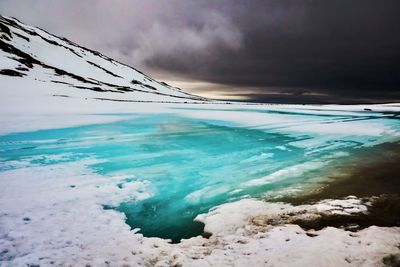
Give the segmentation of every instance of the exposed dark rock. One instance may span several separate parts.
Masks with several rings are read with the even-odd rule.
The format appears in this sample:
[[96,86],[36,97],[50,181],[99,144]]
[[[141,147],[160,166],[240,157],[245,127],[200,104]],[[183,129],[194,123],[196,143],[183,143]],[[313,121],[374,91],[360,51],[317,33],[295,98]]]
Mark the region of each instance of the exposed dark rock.
[[16,70],[25,71],[29,71],[29,69],[21,66],[20,66],[16,68]]
[[41,62],[37,60],[28,54],[20,50],[9,44],[4,42],[5,41],[0,40],[0,49],[7,53],[12,54],[18,56],[15,58],[13,58],[22,64],[29,68],[32,68],[34,63],[35,64],[41,65]]
[[144,86],[152,90],[158,90],[156,88],[150,85],[146,84],[144,84]]
[[136,80],[132,80],[131,83],[134,84],[143,84],[141,82]]
[[13,37],[11,36],[11,32],[10,30],[6,25],[1,22],[0,23],[0,28],[1,32],[3,32],[9,36],[9,37]]
[[14,33],[15,35],[23,39],[24,39],[29,42],[31,40],[29,38],[20,34],[16,33]]
[[26,74],[19,72],[15,70],[9,69],[1,69],[0,72],[1,75],[15,76],[20,77],[27,75]]
[[[20,76],[25,74],[18,71],[28,71],[36,65],[54,71],[54,76],[66,76],[81,83],[70,82],[55,78],[51,81],[57,83],[67,84],[76,88],[85,89],[101,92],[111,92],[122,93],[135,91],[184,99],[188,98],[201,100],[201,98],[187,94],[189,96],[177,96],[173,94],[160,93],[154,86],[145,84],[136,80],[131,80],[131,84],[143,86],[143,89],[137,88],[132,88],[128,86],[123,86],[109,83],[88,77],[84,77],[73,71],[65,70],[41,61],[29,52],[15,46],[9,42],[12,38],[17,36],[28,42],[35,38],[39,38],[52,46],[62,47],[80,57],[91,53],[108,61],[118,67],[117,63],[131,68],[131,67],[107,57],[98,52],[80,46],[70,41],[65,38],[61,38],[51,34],[42,29],[36,30],[26,27],[16,19],[11,19],[0,16],[1,31],[5,33],[1,35],[0,42],[0,49],[10,55],[10,58],[20,63],[16,70],[3,70],[1,74],[5,75]],[[102,70],[108,74],[118,78],[124,78],[92,61],[85,60],[86,62]],[[143,78],[147,81],[157,82],[145,75]],[[12,32],[12,29],[18,29],[18,33]],[[136,71],[144,75],[141,71]]]
[[384,266],[389,267],[400,267],[400,254],[391,254],[387,256],[385,256],[382,260]]
[[117,75],[106,69],[102,67],[97,64],[94,63],[90,61],[87,61],[88,63],[96,67],[101,69],[105,72],[115,77],[122,78],[121,76]]

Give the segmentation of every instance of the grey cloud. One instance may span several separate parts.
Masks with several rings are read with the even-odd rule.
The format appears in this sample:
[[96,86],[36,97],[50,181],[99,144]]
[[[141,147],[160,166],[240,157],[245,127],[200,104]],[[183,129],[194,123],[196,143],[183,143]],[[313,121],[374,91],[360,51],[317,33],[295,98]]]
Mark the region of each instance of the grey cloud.
[[398,13],[400,2],[396,0],[377,1],[373,0],[285,0],[214,1],[210,0],[194,1],[175,0],[163,1],[150,0],[144,1],[71,0],[67,1],[35,0],[24,1],[2,0],[0,4],[0,13],[19,18],[27,23],[36,25],[88,47],[93,48],[128,64],[143,69],[153,75],[171,80],[179,80],[203,82],[195,91],[207,94],[220,90],[220,95],[244,97],[254,101],[279,102],[381,102],[400,101],[400,17]]
[[174,27],[167,26],[158,22],[153,24],[150,29],[139,34],[136,41],[137,47],[131,50],[131,54],[134,61],[140,63],[156,58],[161,55],[164,56],[179,57],[183,51],[187,54],[192,53],[198,55],[207,55],[207,51],[215,46],[221,46],[227,49],[236,50],[240,49],[242,38],[241,33],[230,22],[227,18],[216,12],[203,13],[202,19],[204,22],[199,28],[186,26]]
[[242,40],[241,32],[232,23],[228,15],[223,14],[216,9],[206,9],[195,3],[177,0],[163,1],[150,0],[120,1],[95,0],[81,1],[77,0],[61,1],[42,0],[20,1],[5,0],[0,3],[0,9],[4,15],[15,16],[27,23],[41,27],[56,34],[64,36],[82,45],[93,48],[124,62],[139,67],[145,67],[145,61],[153,59],[160,55],[178,55],[182,53],[205,56],[208,50],[216,46],[230,50],[236,50],[240,48]]

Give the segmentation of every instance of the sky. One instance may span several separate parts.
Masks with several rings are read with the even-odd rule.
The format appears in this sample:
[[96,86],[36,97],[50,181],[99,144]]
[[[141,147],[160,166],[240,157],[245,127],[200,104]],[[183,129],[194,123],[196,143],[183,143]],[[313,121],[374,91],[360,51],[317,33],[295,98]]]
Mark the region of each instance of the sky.
[[81,45],[97,51],[143,71],[150,76],[196,94],[212,98],[264,102],[287,103],[367,103],[400,102],[400,0],[248,0],[244,1],[212,0],[60,0],[0,0],[0,14],[15,17],[28,24],[38,26],[54,34],[65,37]]

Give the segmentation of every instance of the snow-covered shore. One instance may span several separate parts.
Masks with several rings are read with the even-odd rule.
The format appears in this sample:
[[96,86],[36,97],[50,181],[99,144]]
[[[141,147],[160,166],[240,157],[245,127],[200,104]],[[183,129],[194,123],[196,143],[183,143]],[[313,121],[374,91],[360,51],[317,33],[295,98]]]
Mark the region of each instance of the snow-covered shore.
[[63,164],[14,169],[1,173],[2,184],[0,198],[2,205],[1,221],[2,236],[0,240],[1,254],[1,266],[24,266],[28,265],[55,266],[205,266],[381,266],[384,260],[394,260],[399,254],[400,227],[380,227],[372,226],[356,232],[330,227],[317,231],[303,229],[295,223],[300,221],[315,220],[321,217],[334,215],[351,216],[367,212],[374,199],[358,199],[354,197],[338,200],[324,200],[314,204],[297,206],[283,203],[269,203],[261,200],[247,199],[225,204],[215,208],[206,214],[199,215],[196,219],[205,223],[205,231],[213,234],[210,238],[194,237],[172,245],[166,240],[158,238],[147,238],[133,230],[124,222],[125,216],[121,213],[103,208],[103,203],[117,203],[127,198],[132,198],[132,192],[137,192],[134,197],[139,200],[150,197],[145,191],[146,183],[130,183],[129,187],[118,190],[112,185],[117,181],[123,181],[123,177],[114,177],[105,179],[87,169],[85,165],[90,163],[86,160],[79,163]]
[[[352,196],[346,199],[338,200],[324,200],[312,205],[293,206],[282,203],[269,203],[258,200],[247,199],[223,205],[204,215],[200,215],[198,219],[205,222],[205,230],[213,233],[210,239],[195,238],[183,242],[179,246],[187,249],[191,248],[191,257],[182,259],[186,266],[303,266],[383,266],[383,258],[391,253],[399,256],[399,243],[400,227],[387,228],[373,226],[355,233],[332,227],[328,227],[318,231],[311,230],[307,231],[292,223],[298,220],[314,220],[321,216],[341,215],[348,216],[366,212],[370,203],[362,201]],[[202,245],[202,249],[195,248]]]

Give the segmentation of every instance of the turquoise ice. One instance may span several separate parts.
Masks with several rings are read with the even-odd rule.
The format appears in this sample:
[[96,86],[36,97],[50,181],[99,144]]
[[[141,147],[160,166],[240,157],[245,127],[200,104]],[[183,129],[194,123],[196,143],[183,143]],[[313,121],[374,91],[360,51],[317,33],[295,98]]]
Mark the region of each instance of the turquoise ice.
[[[27,161],[31,164],[48,165],[90,158],[100,159],[90,167],[99,174],[111,177],[119,175],[126,177],[123,181],[115,184],[115,190],[123,188],[132,182],[143,181],[152,197],[139,201],[133,199],[115,206],[104,203],[104,209],[115,209],[124,213],[131,228],[140,228],[144,236],[155,236],[172,239],[176,241],[202,233],[202,225],[193,221],[196,215],[206,212],[211,208],[224,203],[246,197],[259,197],[301,187],[314,181],[329,170],[329,161],[346,160],[363,146],[395,139],[385,136],[320,134],[294,131],[287,127],[276,127],[252,128],[225,121],[186,118],[180,115],[137,115],[132,119],[126,119],[121,115],[122,120],[111,123],[84,126],[69,128],[44,130],[0,136],[0,171],[18,167],[6,163],[13,161]],[[400,128],[397,117],[393,115],[356,117],[340,115],[298,114],[291,114],[301,121],[331,123],[342,121],[378,121],[395,129]],[[245,112],[260,112],[248,110]]]

